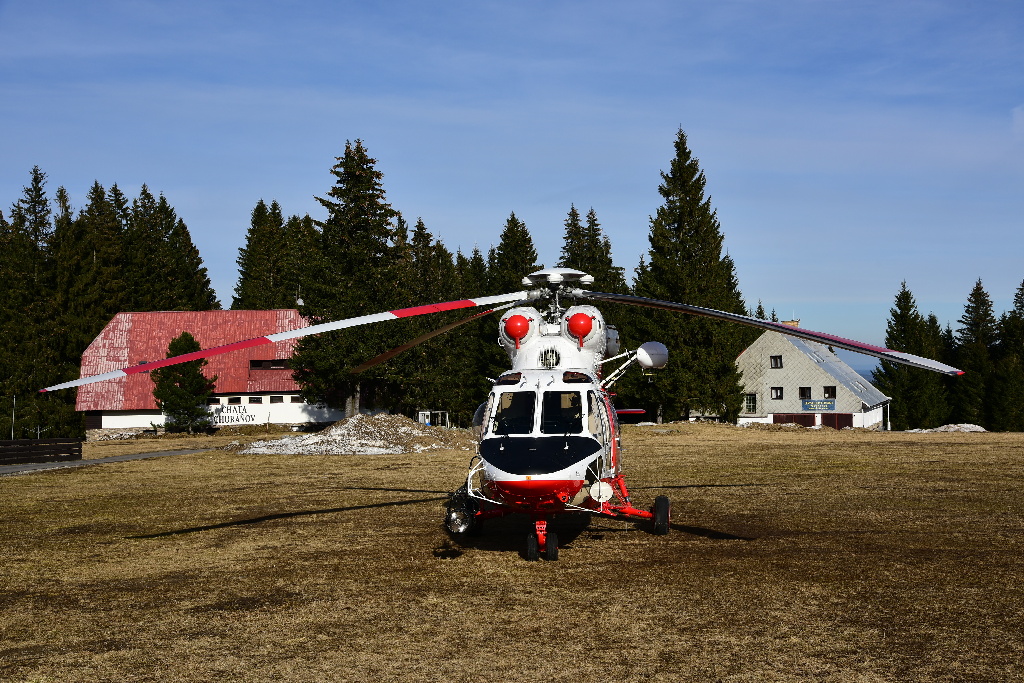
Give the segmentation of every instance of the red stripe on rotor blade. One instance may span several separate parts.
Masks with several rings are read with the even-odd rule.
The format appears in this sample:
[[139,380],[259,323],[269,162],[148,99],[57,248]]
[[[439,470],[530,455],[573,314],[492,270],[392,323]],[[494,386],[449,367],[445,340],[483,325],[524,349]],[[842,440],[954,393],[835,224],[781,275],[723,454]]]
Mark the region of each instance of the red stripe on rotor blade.
[[398,318],[410,317],[430,313],[473,307],[477,305],[473,300],[461,300],[459,301],[454,301],[407,308],[389,311]]
[[187,362],[234,351],[266,344],[273,342],[266,337],[259,337],[194,352],[130,367],[123,370],[126,374],[133,374],[141,372],[145,372],[167,366]]

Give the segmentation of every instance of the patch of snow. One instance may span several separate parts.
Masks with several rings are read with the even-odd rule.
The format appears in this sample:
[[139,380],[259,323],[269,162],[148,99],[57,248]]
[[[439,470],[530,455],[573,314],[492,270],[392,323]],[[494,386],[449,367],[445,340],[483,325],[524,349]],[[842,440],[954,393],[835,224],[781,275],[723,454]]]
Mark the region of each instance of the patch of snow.
[[928,433],[951,432],[986,432],[987,430],[980,426],[973,424],[963,423],[961,424],[949,424],[934,428],[928,429],[917,429],[905,430],[909,433]]
[[252,454],[312,455],[317,454],[354,454],[377,455],[427,452],[437,450],[475,450],[476,443],[469,431],[426,426],[400,415],[379,414],[372,416],[360,414],[336,423],[316,434],[253,442],[240,453]]

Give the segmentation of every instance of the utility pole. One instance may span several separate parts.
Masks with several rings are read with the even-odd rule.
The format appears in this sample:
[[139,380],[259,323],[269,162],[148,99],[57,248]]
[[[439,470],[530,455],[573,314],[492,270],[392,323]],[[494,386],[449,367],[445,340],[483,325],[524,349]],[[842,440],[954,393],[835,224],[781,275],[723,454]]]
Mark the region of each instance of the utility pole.
[[15,430],[15,424],[16,402],[16,395],[12,395],[12,415],[11,434],[11,438],[12,442],[15,438],[14,436]]

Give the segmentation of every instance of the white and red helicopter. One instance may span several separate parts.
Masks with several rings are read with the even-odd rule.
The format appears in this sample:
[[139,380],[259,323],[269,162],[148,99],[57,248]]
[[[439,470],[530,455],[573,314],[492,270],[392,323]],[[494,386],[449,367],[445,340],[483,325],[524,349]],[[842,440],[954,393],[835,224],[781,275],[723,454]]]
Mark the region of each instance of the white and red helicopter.
[[[499,343],[509,355],[512,367],[495,380],[486,402],[477,409],[474,419],[479,451],[471,462],[465,483],[449,497],[445,519],[447,530],[455,536],[477,533],[485,520],[516,513],[532,516],[534,529],[527,535],[526,559],[558,559],[558,538],[547,526],[553,516],[566,513],[583,513],[607,518],[649,522],[655,534],[668,534],[672,508],[668,497],[658,496],[649,510],[634,506],[622,473],[618,415],[609,388],[634,362],[647,369],[664,367],[669,357],[665,345],[649,341],[635,350],[620,353],[617,331],[606,324],[599,310],[586,301],[608,301],[681,312],[753,326],[919,368],[956,376],[963,371],[929,359],[762,319],[684,304],[580,289],[593,283],[593,277],[577,270],[558,268],[537,271],[522,280],[529,289],[514,293],[407,308],[316,325],[250,339],[55,385],[41,390],[50,391],[102,381],[250,347],[378,322],[464,308],[501,305],[487,312],[505,309],[499,324]],[[365,368],[442,331],[446,331],[466,320],[446,326],[357,368]],[[605,374],[603,364],[623,359],[621,366]]]

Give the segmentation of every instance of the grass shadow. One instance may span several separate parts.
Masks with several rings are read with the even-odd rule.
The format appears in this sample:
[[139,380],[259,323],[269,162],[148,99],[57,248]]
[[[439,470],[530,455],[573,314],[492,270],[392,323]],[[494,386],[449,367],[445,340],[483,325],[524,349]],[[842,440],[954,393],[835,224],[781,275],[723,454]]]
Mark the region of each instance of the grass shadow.
[[131,539],[150,539],[174,536],[262,523],[277,520],[324,514],[331,514],[379,508],[392,507],[447,500],[447,496],[440,497],[378,503],[354,506],[278,513],[252,518],[182,529],[178,529],[150,534],[131,536],[125,537]]

